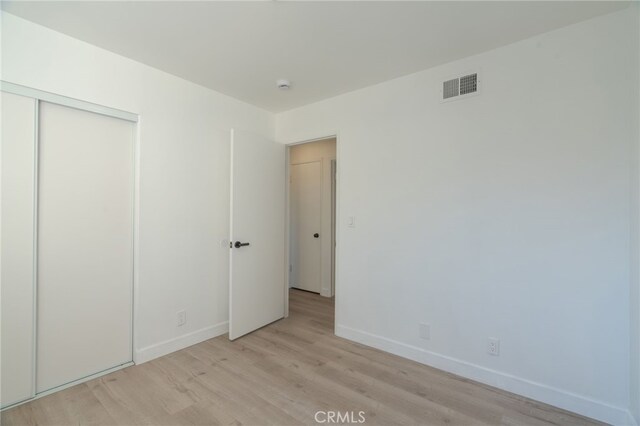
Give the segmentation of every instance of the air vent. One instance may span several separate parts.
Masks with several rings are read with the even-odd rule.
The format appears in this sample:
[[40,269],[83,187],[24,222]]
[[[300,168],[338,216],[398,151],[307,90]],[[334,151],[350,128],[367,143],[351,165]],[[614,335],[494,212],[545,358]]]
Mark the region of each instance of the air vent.
[[460,95],[463,95],[476,92],[477,90],[477,72],[460,78]]
[[477,94],[479,87],[478,73],[471,73],[461,77],[450,79],[443,82],[442,89],[442,102],[453,100],[475,94]]
[[461,81],[458,78],[450,80],[444,82],[443,85],[443,99],[446,99],[460,95],[459,94],[459,81]]

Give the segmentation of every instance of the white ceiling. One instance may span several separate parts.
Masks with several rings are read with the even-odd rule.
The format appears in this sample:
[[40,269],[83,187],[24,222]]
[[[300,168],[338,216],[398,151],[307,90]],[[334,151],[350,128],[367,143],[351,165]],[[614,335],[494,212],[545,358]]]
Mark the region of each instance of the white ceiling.
[[[274,112],[290,109],[487,50],[599,15],[627,7],[629,3],[612,1],[598,2],[397,2],[212,2],[150,1],[114,2],[3,1],[2,9],[8,12]],[[292,90],[280,91],[274,87],[277,78],[286,78],[292,81]]]

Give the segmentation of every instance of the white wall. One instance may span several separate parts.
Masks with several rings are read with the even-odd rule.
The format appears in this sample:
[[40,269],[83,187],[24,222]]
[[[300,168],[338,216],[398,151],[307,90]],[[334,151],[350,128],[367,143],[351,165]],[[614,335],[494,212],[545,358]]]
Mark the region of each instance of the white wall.
[[[338,266],[336,284],[337,334],[599,419],[619,424],[629,421],[629,308],[632,145],[637,143],[638,115],[638,38],[633,36],[637,6],[624,11],[587,21],[485,53],[277,115],[276,132],[278,141],[288,143],[338,134]],[[482,93],[469,99],[440,104],[439,91],[443,79],[481,69]],[[500,357],[487,355],[487,337],[501,338]],[[431,341],[418,338],[419,322],[431,324]],[[346,227],[347,216],[356,216],[356,228]]]
[[[273,138],[273,118],[272,114],[165,73],[2,12],[2,80],[140,114],[140,160],[139,257],[135,345],[139,362],[226,331],[228,315],[228,246],[219,244],[222,239],[228,238],[229,144],[228,129],[235,127]],[[176,312],[180,310],[187,310],[187,325],[176,328]]]
[[[321,236],[330,236],[332,232],[331,220],[332,213],[331,204],[332,200],[331,193],[332,176],[331,161],[336,159],[336,138],[330,138],[330,139],[297,145],[291,147],[289,157],[291,165],[316,161],[321,161],[322,173],[321,218]],[[332,238],[321,238],[321,295],[328,297],[332,297],[332,252],[331,248]]]

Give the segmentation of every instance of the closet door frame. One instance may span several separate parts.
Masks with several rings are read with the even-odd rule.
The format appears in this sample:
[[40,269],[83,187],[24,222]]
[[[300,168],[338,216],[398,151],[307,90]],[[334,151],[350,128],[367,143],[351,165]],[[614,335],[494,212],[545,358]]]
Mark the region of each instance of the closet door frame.
[[[33,228],[33,270],[32,274],[33,296],[33,326],[32,337],[33,343],[32,366],[32,390],[31,397],[13,404],[1,407],[1,411],[47,395],[130,366],[136,363],[137,334],[136,330],[138,306],[139,256],[139,177],[140,150],[139,145],[140,136],[139,115],[129,112],[36,89],[0,80],[0,91],[35,99],[34,144]],[[131,324],[132,340],[131,345],[132,353],[130,358],[134,361],[91,375],[87,376],[47,391],[36,393],[37,331],[38,272],[37,268],[38,238],[38,187],[39,129],[39,111],[41,102],[46,102],[85,111],[125,120],[137,124],[134,134],[133,185],[133,212],[132,216],[133,242],[133,275]]]

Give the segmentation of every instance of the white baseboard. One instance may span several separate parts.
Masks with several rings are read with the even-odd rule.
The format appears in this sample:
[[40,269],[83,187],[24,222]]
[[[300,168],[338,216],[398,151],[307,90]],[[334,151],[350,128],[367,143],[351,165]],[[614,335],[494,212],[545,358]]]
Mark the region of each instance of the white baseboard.
[[134,362],[140,364],[165,355],[196,344],[209,339],[219,336],[228,332],[228,320],[196,331],[143,348],[136,350]]
[[609,404],[570,392],[497,371],[390,339],[337,324],[334,332],[338,336],[406,358],[470,379],[576,413],[601,421],[616,425],[636,425],[632,415],[626,408],[616,407]]

